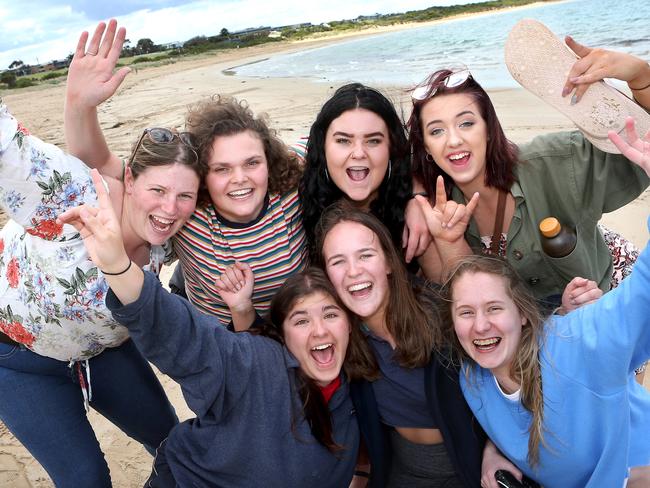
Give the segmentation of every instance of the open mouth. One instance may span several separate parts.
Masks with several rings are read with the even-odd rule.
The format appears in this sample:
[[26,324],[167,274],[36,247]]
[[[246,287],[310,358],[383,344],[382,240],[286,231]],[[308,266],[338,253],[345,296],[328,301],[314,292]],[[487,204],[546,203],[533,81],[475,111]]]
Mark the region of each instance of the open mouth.
[[361,282],[363,283],[358,283],[348,286],[347,291],[355,298],[362,298],[370,295],[373,286],[371,282]]
[[244,188],[246,189],[241,189],[229,192],[227,194],[230,198],[237,199],[243,199],[247,197],[253,193],[253,189],[251,188]]
[[454,165],[461,166],[467,163],[472,153],[468,152],[457,152],[459,153],[455,153],[448,156],[449,161]]
[[472,341],[476,349],[482,352],[490,351],[494,349],[498,346],[502,339],[498,337],[491,337],[493,338],[480,339],[476,339]]
[[167,219],[159,217],[151,215],[153,216],[149,216],[149,221],[150,219],[151,224],[155,231],[163,233],[169,232],[172,226],[175,221],[174,219]]
[[346,172],[349,178],[354,181],[362,181],[368,176],[370,171],[369,168],[361,167],[351,167],[346,169]]
[[321,366],[328,366],[333,363],[334,355],[334,346],[330,343],[315,346],[311,349],[310,353],[313,359]]

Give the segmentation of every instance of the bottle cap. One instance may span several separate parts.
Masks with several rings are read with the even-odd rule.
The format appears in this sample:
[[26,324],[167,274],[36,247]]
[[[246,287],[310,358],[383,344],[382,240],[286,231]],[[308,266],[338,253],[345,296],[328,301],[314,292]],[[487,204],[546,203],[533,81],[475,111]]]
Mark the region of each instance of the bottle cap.
[[561,225],[557,219],[553,217],[547,217],[541,221],[539,225],[539,229],[543,236],[547,238],[552,238],[558,235],[561,230]]

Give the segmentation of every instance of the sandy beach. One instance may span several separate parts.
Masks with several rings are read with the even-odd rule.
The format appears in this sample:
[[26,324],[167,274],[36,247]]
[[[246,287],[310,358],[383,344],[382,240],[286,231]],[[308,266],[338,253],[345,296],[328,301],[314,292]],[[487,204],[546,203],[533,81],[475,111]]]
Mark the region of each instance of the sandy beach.
[[[363,31],[346,35],[293,42],[283,42],[197,57],[162,66],[142,69],[130,74],[116,96],[99,108],[101,123],[111,148],[121,156],[128,156],[131,145],[145,127],[155,126],[182,127],[186,107],[201,98],[217,94],[231,95],[247,100],[255,112],[266,112],[272,125],[286,142],[290,143],[307,134],[311,123],[320,107],[337,86],[300,79],[261,79],[232,76],[222,72],[228,68],[266,58],[278,53],[305,49],[338,41],[351,35],[360,36],[407,27],[402,25]],[[64,83],[6,92],[1,95],[12,113],[34,134],[48,142],[65,147],[63,125]],[[524,142],[539,134],[572,128],[570,121],[523,90],[503,90],[490,93],[508,136],[515,142]],[[128,438],[100,415],[90,412],[90,418],[110,466],[114,487],[141,487],[151,468],[151,458],[140,445]],[[20,488],[53,486],[44,470],[0,423],[0,485]],[[641,197],[624,208],[605,217],[602,221],[642,247],[648,239],[645,223],[650,202],[650,192],[646,191]],[[177,385],[165,376],[161,378],[181,420],[191,416]],[[410,101],[404,87],[382,87],[403,114],[408,115]]]

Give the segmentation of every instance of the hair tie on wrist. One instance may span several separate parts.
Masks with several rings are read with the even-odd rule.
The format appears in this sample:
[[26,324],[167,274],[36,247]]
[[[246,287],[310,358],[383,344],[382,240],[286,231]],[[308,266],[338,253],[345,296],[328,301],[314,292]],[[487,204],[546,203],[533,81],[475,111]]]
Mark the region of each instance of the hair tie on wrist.
[[413,192],[411,198],[415,198],[414,197],[419,195],[420,196],[427,197],[428,199],[428,193],[424,191],[420,192]]
[[101,270],[102,274],[109,276],[116,276],[121,275],[127,272],[130,268],[132,264],[132,260],[129,259],[129,263],[125,269],[123,271],[115,273],[112,273]]
[[369,478],[370,474],[371,473],[363,471],[357,470],[354,473],[355,476],[361,476],[359,477]]

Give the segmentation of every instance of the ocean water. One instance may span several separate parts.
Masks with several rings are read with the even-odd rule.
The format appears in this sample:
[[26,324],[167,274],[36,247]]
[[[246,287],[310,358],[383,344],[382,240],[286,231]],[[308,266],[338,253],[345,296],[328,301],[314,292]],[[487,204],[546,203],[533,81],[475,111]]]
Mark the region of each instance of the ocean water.
[[558,36],[570,35],[583,44],[628,52],[650,61],[650,0],[570,0],[519,9],[507,10],[474,17],[461,18],[436,25],[383,34],[290,54],[278,55],[258,63],[234,68],[235,74],[258,77],[302,77],[339,84],[350,81],[357,81],[371,85],[391,85],[408,86],[419,82],[438,68],[461,64],[469,67],[476,79],[486,88],[506,88],[518,86],[508,72],[503,60],[503,48],[508,32],[517,21],[524,18],[536,19],[545,24]]

